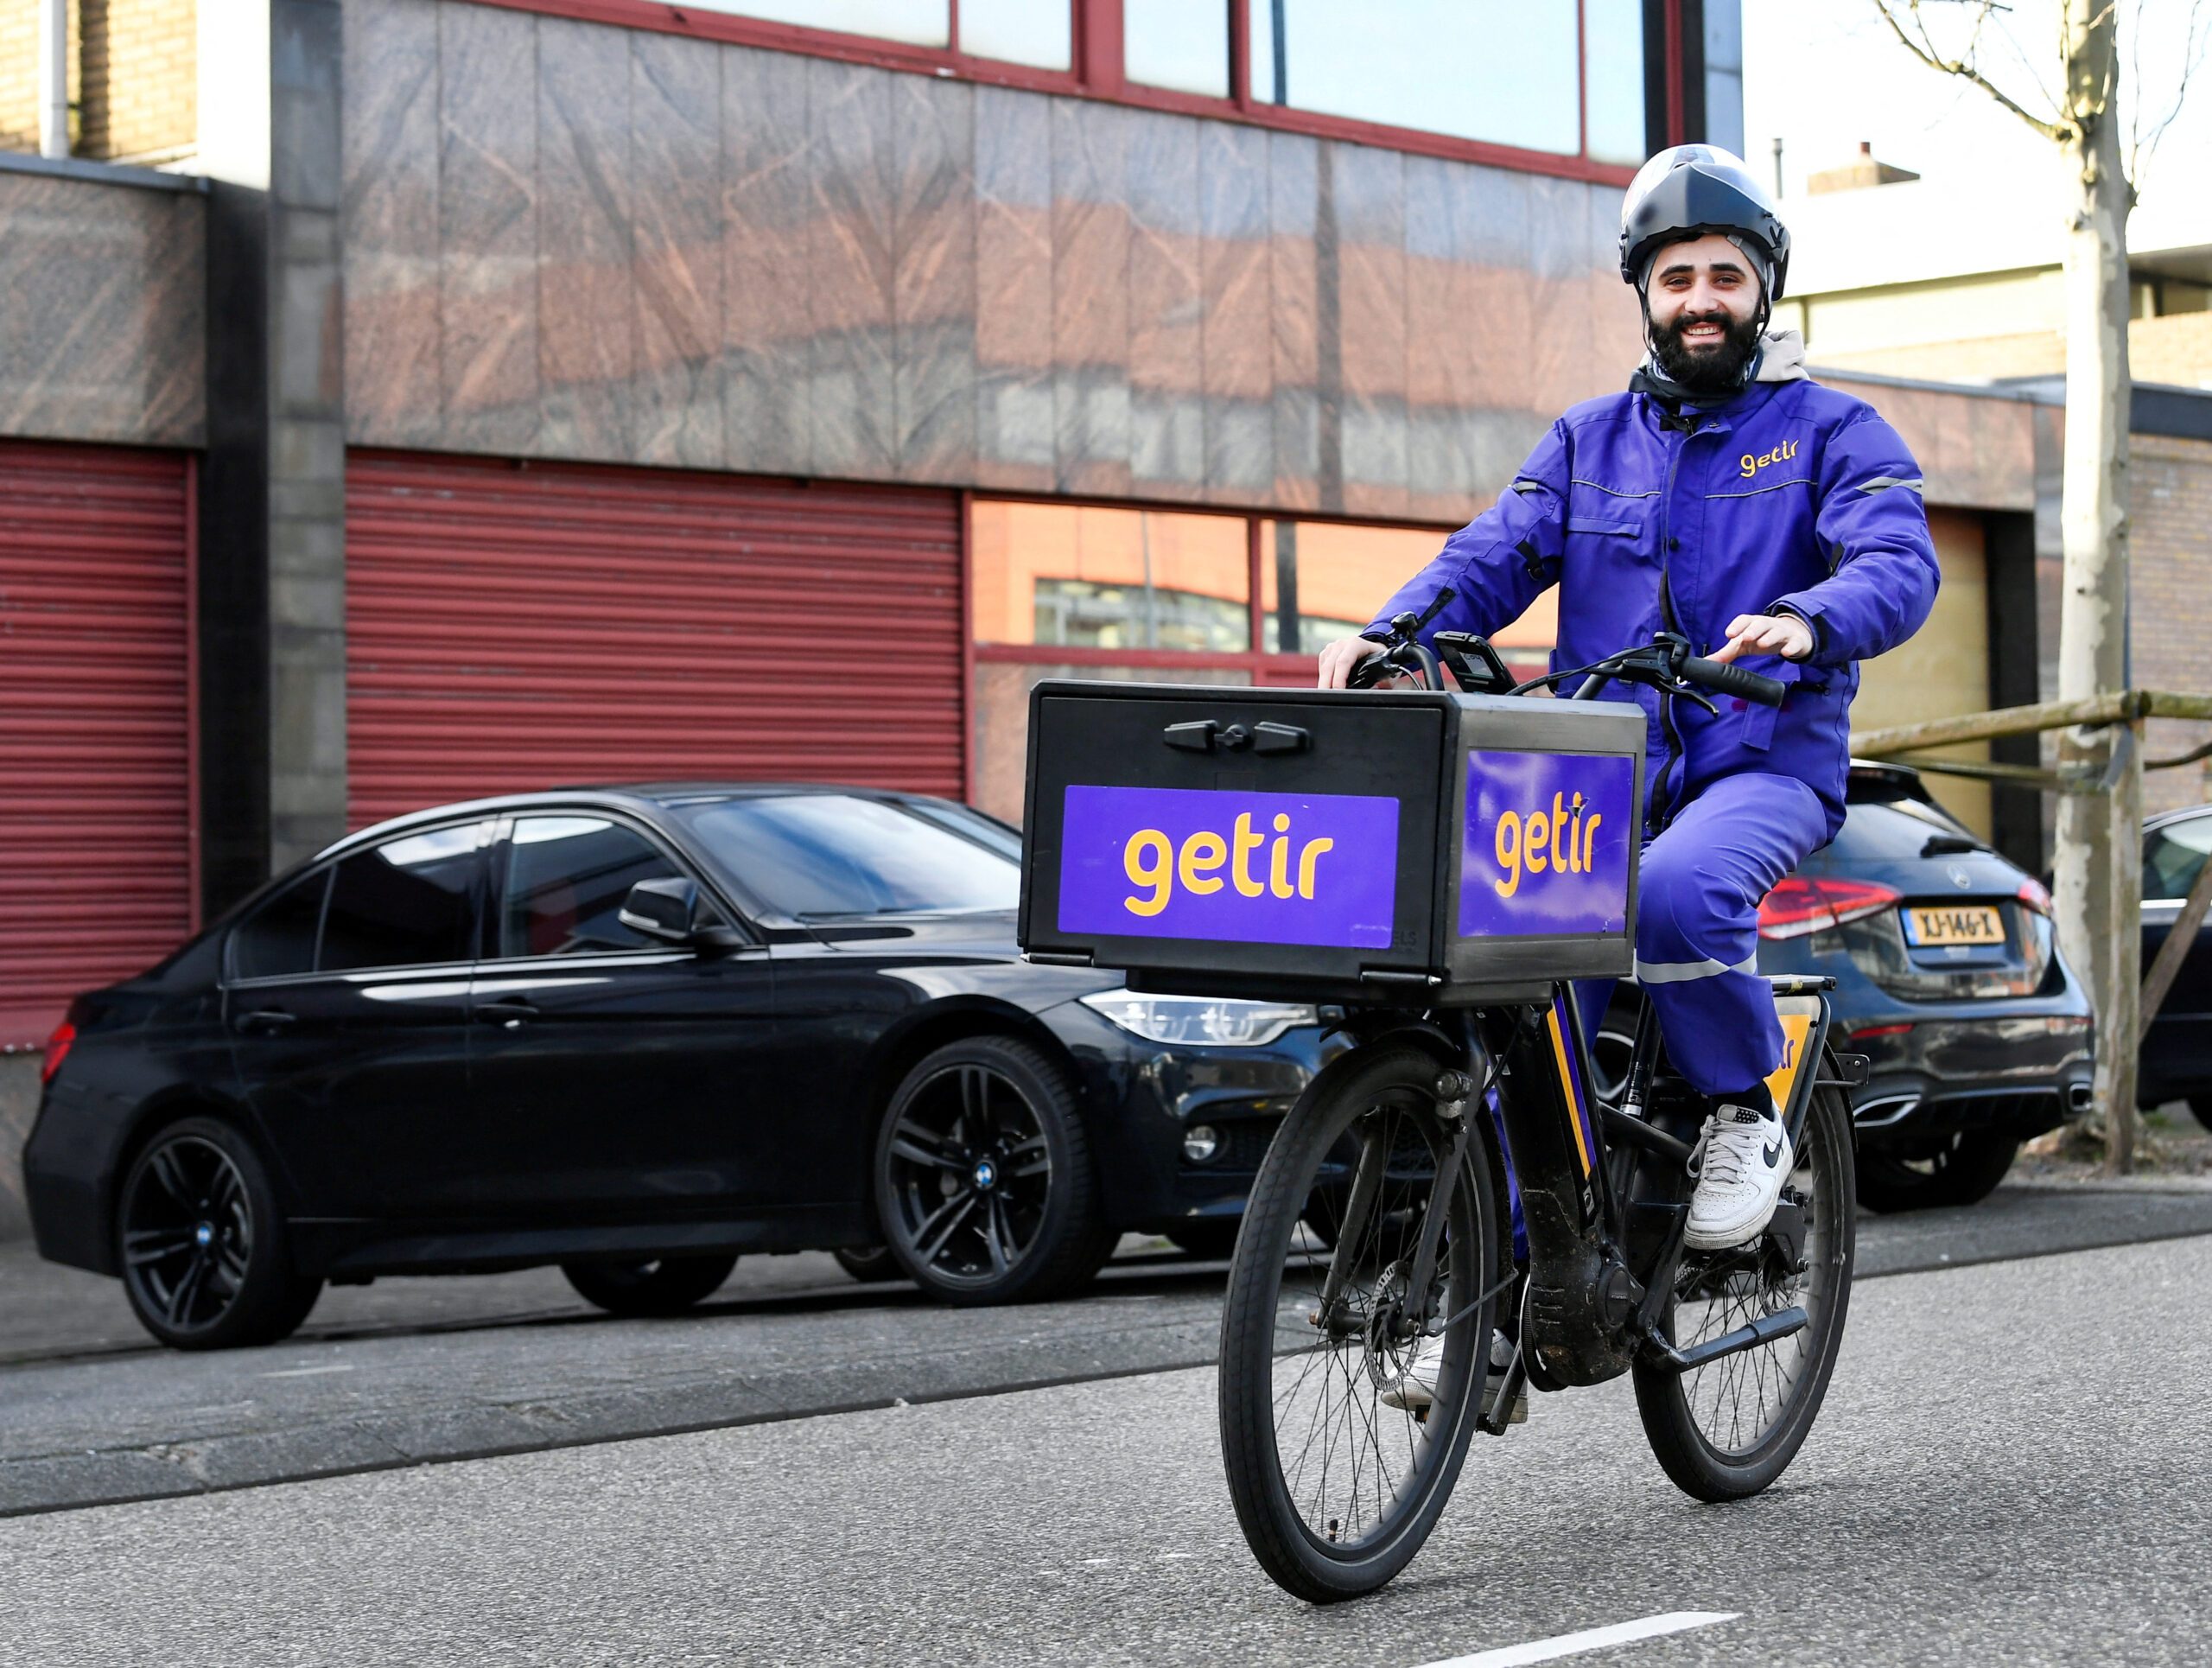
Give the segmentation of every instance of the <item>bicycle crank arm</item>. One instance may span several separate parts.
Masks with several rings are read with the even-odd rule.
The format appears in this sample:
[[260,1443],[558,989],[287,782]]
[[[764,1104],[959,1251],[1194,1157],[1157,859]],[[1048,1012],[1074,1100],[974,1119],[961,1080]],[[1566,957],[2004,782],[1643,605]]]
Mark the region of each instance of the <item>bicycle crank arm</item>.
[[1808,1316],[1802,1307],[1792,1306],[1686,1350],[1673,1346],[1655,1327],[1644,1334],[1644,1357],[1653,1365],[1680,1373],[1689,1372],[1719,1359],[1789,1336],[1807,1327]]

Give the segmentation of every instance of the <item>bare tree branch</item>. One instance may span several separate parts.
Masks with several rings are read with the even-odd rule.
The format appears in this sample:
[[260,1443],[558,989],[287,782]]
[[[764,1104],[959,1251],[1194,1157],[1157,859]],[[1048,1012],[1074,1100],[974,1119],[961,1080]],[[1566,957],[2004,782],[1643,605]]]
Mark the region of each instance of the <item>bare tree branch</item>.
[[1962,58],[1946,57],[1936,43],[1921,13],[1921,0],[1906,0],[1906,13],[1914,26],[1910,33],[1888,0],[1872,0],[1875,9],[1890,26],[1897,41],[1928,67],[1974,83],[2048,140],[2064,143],[2072,133],[2073,123],[2064,119],[2055,121],[2035,115],[1982,73],[1974,61],[1974,44],[1977,42],[1981,27],[1994,7],[1992,0],[1980,0],[1967,54]]
[[2181,66],[2173,99],[2164,112],[2145,132],[2140,123],[2142,78],[2140,68],[2141,16],[2139,7],[2136,28],[2131,43],[2131,56],[2134,60],[2133,82],[2137,92],[2131,103],[2131,133],[2126,169],[2132,187],[2138,188],[2164,134],[2180,113],[2192,80],[2212,45],[2212,0],[2192,0]]

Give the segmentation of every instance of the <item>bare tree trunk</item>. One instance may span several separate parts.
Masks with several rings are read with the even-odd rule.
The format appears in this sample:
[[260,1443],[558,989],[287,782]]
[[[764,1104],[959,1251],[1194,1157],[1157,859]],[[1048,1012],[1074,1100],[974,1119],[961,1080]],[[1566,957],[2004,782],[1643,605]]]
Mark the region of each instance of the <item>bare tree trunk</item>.
[[[2065,253],[2067,371],[2062,523],[2064,567],[2058,691],[2062,700],[2118,691],[2126,686],[2129,576],[2126,509],[2130,379],[2127,360],[2129,295],[2126,232],[2132,194],[2123,167],[2117,80],[2116,25],[2111,0],[2065,0],[2066,127],[2062,151],[2073,202]],[[2132,732],[2115,726],[2063,734],[2060,756],[2108,770],[2111,798],[2061,795],[2056,837],[2056,898],[2061,941],[2076,965],[2088,970],[2098,1015],[2096,1100],[2107,1130],[2107,1168],[2130,1168],[2134,1151],[2136,1059],[2134,1012],[2139,984],[2141,751]]]

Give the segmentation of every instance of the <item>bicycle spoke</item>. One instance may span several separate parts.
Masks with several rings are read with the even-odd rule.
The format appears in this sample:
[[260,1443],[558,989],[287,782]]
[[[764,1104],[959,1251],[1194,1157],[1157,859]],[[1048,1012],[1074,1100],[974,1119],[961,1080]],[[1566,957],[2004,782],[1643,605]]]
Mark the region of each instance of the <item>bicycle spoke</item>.
[[1808,1129],[1789,1181],[1787,1199],[1802,1216],[1802,1270],[1780,1266],[1771,1241],[1685,1267],[1676,1283],[1669,1334],[1680,1347],[1690,1347],[1795,1307],[1807,1311],[1808,1325],[1786,1337],[1743,1350],[1694,1370],[1678,1381],[1683,1405],[1703,1439],[1726,1455],[1747,1455],[1761,1448],[1793,1414],[1817,1365],[1821,1317],[1834,1297],[1833,1225],[1823,1212],[1823,1164],[1816,1136]]
[[[1325,1161],[1298,1216],[1336,1229],[1325,1248],[1318,1245],[1319,1232],[1294,1227],[1275,1290],[1276,1345],[1268,1404],[1284,1487],[1306,1531],[1322,1544],[1350,1550],[1387,1531],[1436,1469],[1438,1439],[1448,1436],[1452,1420],[1427,1423],[1410,1406],[1387,1406],[1382,1398],[1392,1385],[1440,1376],[1444,1340],[1403,1331],[1418,1319],[1394,1320],[1421,1237],[1421,1219],[1434,1195],[1432,1167],[1451,1151],[1449,1128],[1388,1102],[1350,1119],[1340,1142],[1350,1160]],[[1430,1314],[1447,1316],[1444,1331],[1462,1349],[1484,1305],[1496,1296],[1456,1267],[1457,1245],[1479,1238],[1454,1226],[1442,1232]]]

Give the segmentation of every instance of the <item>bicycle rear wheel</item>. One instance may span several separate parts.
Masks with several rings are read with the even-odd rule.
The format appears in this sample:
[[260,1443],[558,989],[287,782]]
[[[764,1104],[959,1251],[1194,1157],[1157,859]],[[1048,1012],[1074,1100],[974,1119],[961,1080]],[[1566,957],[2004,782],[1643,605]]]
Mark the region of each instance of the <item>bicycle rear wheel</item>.
[[1437,1111],[1437,1061],[1421,1049],[1384,1046],[1345,1055],[1319,1075],[1279,1130],[1255,1181],[1231,1270],[1224,1312],[1218,1397],[1224,1464],[1239,1522],[1262,1568],[1289,1593],[1319,1604],[1355,1597],[1384,1585],[1414,1557],[1442,1512],[1475,1427],[1497,1299],[1499,1214],[1488,1144],[1480,1126],[1472,1130],[1450,1193],[1427,1312],[1436,1330],[1412,1328],[1406,1317],[1422,1309],[1408,1290],[1436,1176],[1452,1153],[1459,1126]]
[[[1794,1305],[1806,1309],[1808,1324],[1796,1334],[1680,1373],[1640,1359],[1632,1371],[1639,1411],[1651,1448],[1670,1480],[1692,1497],[1713,1502],[1744,1498],[1769,1487],[1795,1458],[1818,1414],[1843,1334],[1853,1267],[1855,1199],[1853,1138],[1847,1104],[1839,1088],[1815,1089],[1777,1220],[1759,1240],[1732,1252],[1685,1254],[1662,1327],[1679,1348],[1687,1349]],[[1822,1060],[1822,1076],[1835,1079],[1840,1073],[1832,1058]]]

